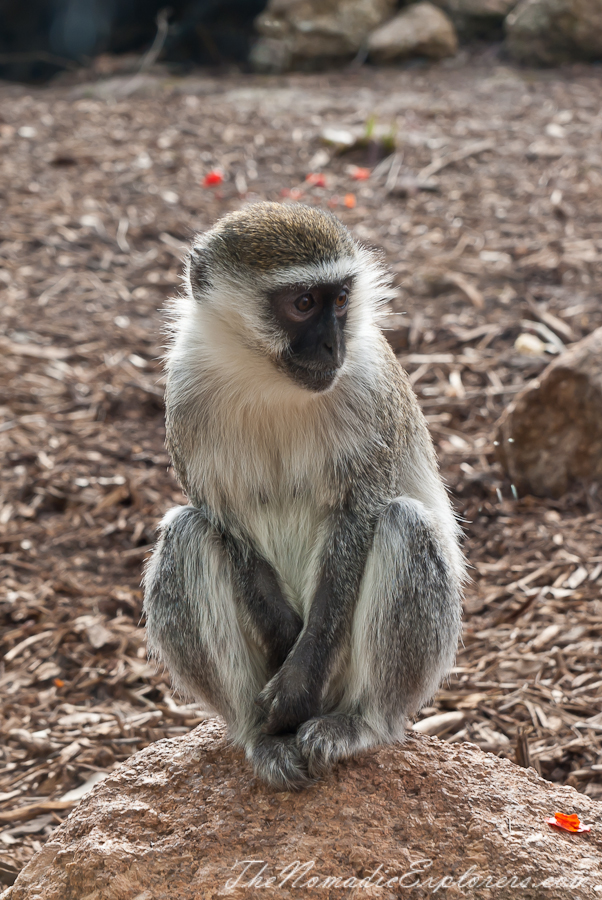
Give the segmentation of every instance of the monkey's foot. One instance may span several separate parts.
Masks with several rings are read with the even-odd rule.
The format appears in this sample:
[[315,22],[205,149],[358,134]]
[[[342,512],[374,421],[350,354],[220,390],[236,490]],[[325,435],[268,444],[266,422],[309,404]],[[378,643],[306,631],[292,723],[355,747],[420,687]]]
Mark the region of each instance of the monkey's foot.
[[278,790],[300,790],[311,782],[308,773],[306,764],[302,757],[296,742],[294,735],[281,736],[259,735],[251,748],[246,753],[253,766],[255,773],[266,783]]
[[311,778],[316,778],[323,774],[338,760],[350,757],[361,750],[379,743],[377,737],[361,717],[355,715],[333,714],[335,715],[317,717],[309,720],[300,726],[296,738],[297,745]]

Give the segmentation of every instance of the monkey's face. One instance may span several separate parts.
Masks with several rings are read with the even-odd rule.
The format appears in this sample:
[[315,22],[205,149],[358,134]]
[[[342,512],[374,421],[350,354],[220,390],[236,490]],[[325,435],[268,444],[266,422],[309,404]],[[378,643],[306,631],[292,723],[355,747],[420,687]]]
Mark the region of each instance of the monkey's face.
[[272,315],[287,338],[288,348],[276,359],[278,367],[298,384],[314,392],[324,391],[332,385],[345,358],[345,333],[352,279],[348,278],[342,283],[322,283],[306,287],[302,285],[290,285],[273,291],[268,298]]
[[222,384],[238,383],[271,395],[295,387],[307,394],[323,393],[336,384],[342,371],[364,365],[366,347],[372,347],[377,308],[394,295],[389,286],[390,278],[375,255],[355,241],[339,220],[316,207],[259,203],[227,215],[210,231],[196,238],[187,263],[188,291],[175,306],[189,325],[180,329],[181,341],[189,340],[196,351],[191,356],[203,366],[209,363]]

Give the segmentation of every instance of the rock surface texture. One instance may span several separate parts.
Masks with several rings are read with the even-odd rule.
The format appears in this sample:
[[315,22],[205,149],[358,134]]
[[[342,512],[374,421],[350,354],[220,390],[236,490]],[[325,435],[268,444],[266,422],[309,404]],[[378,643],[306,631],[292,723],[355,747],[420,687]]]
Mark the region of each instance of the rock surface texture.
[[406,8],[395,17],[378,28],[368,38],[368,48],[370,57],[374,62],[382,64],[414,56],[423,56],[435,59],[439,59],[454,55],[457,51],[458,45],[456,33],[450,20],[442,10],[428,2],[419,2]]
[[505,20],[508,52],[516,59],[527,64],[555,65],[572,60],[589,61],[602,59],[602,0],[521,0]]
[[392,14],[396,5],[395,0],[299,0],[269,0],[267,7],[255,20],[255,28],[262,37],[251,51],[251,61],[259,70],[282,70],[290,68],[310,69],[353,57],[365,41],[368,34]]
[[[542,780],[532,769],[521,769],[467,744],[450,744],[425,736],[411,736],[405,745],[384,748],[338,766],[327,778],[299,794],[274,793],[257,781],[240,753],[228,747],[220,721],[211,719],[183,738],[161,741],[132,757],[84,799],[3,896],[3,900],[206,900],[221,897],[275,896],[316,898],[357,897],[470,897],[476,900],[598,898],[602,889],[602,805],[568,787],[559,787]],[[588,834],[571,834],[551,828],[543,819],[557,812],[575,813],[592,828]]]
[[509,476],[520,492],[528,492],[540,496],[560,497],[576,482],[602,482],[602,328],[600,328],[556,358],[539,377],[515,398],[500,420],[497,435],[497,456]]

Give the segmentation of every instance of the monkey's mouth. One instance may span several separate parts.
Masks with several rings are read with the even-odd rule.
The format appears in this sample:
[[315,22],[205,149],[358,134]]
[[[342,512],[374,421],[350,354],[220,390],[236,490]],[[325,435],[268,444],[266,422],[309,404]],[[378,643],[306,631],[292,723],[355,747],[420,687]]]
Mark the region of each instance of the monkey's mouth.
[[326,390],[333,385],[337,377],[339,371],[339,367],[332,367],[328,368],[310,363],[304,364],[290,358],[282,358],[278,364],[280,369],[298,384],[314,392],[321,392]]

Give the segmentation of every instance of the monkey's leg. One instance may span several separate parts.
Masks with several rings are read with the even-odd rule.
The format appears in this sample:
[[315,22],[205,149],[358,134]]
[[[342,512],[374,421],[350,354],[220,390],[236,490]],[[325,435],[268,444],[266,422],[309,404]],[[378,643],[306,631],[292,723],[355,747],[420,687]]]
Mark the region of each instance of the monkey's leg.
[[350,654],[347,663],[332,683],[329,693],[341,697],[329,714],[311,719],[299,728],[297,742],[312,777],[318,775],[338,759],[348,757],[368,747],[402,739],[405,719],[417,711],[435,692],[454,662],[460,630],[461,601],[459,577],[453,570],[429,513],[420,502],[400,498],[390,504],[379,519],[363,576],[352,624]]
[[[280,789],[300,786],[307,782],[307,771],[294,741],[284,736],[266,736],[259,733],[260,712],[254,701],[266,680],[269,665],[284,652],[284,644],[278,644],[273,630],[259,642],[254,638],[259,632],[261,618],[269,619],[268,612],[257,613],[261,587],[267,585],[274,595],[277,585],[264,564],[244,568],[241,561],[251,559],[251,551],[245,551],[240,560],[226,549],[223,535],[213,526],[202,509],[187,506],[172,510],[164,520],[160,537],[145,574],[145,607],[149,650],[166,664],[177,686],[186,693],[207,702],[226,719],[233,742],[244,748],[258,775]],[[295,619],[287,616],[276,598],[280,619],[288,630],[285,641],[294,641]],[[240,592],[245,583],[250,593],[243,598]]]

